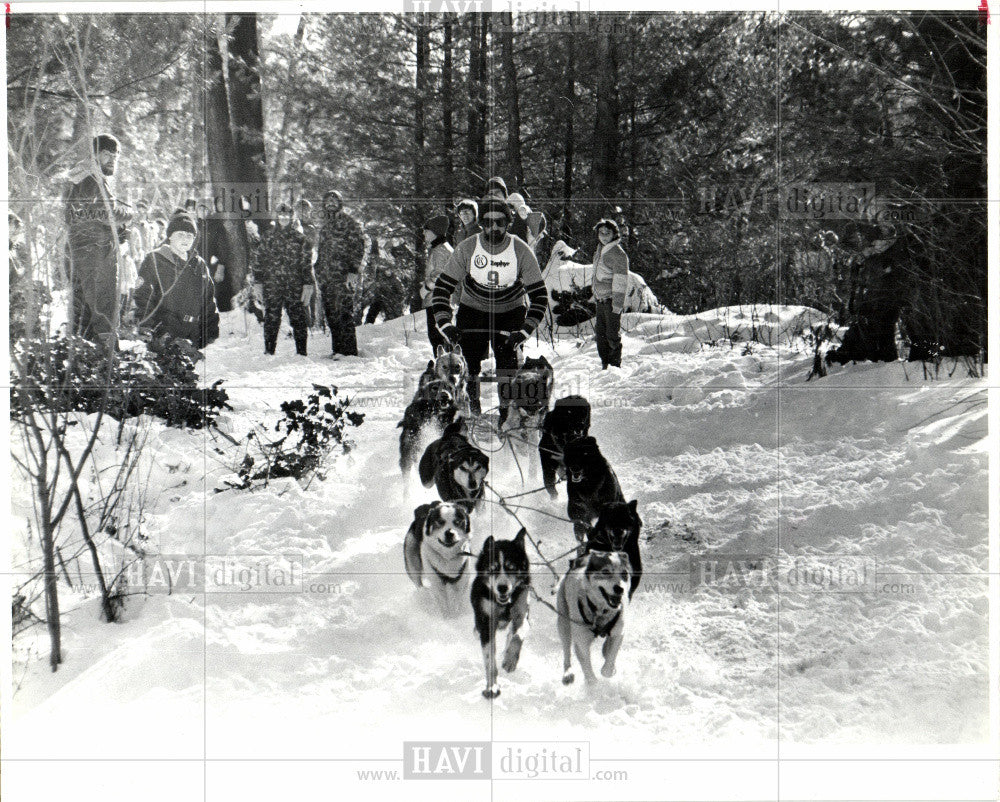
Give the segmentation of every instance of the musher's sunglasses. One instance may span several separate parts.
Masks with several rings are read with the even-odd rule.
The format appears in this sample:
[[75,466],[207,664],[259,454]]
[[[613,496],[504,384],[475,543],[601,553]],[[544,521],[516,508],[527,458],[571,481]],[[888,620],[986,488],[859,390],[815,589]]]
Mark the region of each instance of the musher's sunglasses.
[[507,218],[503,216],[486,216],[482,218],[485,228],[505,228],[507,225]]

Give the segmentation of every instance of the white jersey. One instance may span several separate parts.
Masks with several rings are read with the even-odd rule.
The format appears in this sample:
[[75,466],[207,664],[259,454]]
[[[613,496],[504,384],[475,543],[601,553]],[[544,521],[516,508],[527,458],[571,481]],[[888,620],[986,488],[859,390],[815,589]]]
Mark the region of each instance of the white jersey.
[[476,245],[469,270],[469,276],[478,284],[485,288],[492,290],[500,290],[512,287],[517,282],[519,277],[517,259],[513,238],[509,238],[507,247],[498,254],[491,254],[484,248],[481,234],[476,236]]

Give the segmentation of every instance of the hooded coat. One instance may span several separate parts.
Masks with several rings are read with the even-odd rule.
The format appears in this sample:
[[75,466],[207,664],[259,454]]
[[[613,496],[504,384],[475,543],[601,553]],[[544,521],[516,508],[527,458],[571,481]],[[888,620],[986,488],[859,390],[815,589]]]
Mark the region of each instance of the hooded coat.
[[204,261],[193,248],[184,260],[165,243],[150,252],[143,261],[139,271],[140,283],[134,294],[137,320],[143,325],[189,340],[198,348],[202,348],[219,337],[219,317],[215,302],[214,285]]

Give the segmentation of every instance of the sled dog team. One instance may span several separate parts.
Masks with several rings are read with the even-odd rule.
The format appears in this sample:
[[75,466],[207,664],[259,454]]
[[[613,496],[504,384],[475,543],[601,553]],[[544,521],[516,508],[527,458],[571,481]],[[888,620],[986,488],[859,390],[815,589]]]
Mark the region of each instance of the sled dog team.
[[[468,440],[468,369],[460,348],[449,351],[440,346],[419,380],[417,389],[400,422],[400,466],[405,478],[416,461],[422,485],[436,488],[441,500],[418,506],[404,539],[404,565],[414,585],[431,593],[444,616],[460,616],[469,598],[482,651],[485,674],[485,698],[498,697],[497,632],[506,629],[507,635],[500,665],[507,672],[515,671],[528,626],[531,583],[526,531],[523,527],[511,541],[487,537],[477,557],[472,550],[472,512],[482,509],[490,458]],[[548,400],[554,377],[552,366],[542,357],[526,359],[504,391],[509,393],[510,409],[502,429],[515,449],[537,448],[545,487],[552,499],[557,497],[556,483],[565,477],[567,484],[567,509],[579,547],[556,591],[557,626],[563,650],[563,684],[572,684],[571,648],[588,683],[596,680],[590,653],[594,639],[604,638],[602,676],[613,677],[624,634],[626,610],[643,574],[638,540],[641,526],[636,500],[626,502],[615,473],[589,433],[591,418],[590,404],[578,394],[560,398],[550,410]],[[416,458],[422,428],[434,425],[441,434]]]

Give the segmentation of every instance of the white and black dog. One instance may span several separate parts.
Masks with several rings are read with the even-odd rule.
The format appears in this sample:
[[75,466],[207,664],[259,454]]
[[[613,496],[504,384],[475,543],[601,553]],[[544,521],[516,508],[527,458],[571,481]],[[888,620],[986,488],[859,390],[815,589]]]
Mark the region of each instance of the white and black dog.
[[476,576],[472,584],[470,595],[476,630],[479,635],[487,683],[482,696],[491,699],[501,694],[497,682],[496,639],[497,630],[509,628],[502,664],[503,669],[508,672],[514,671],[518,663],[522,645],[528,629],[530,577],[530,565],[525,546],[526,530],[522,528],[513,541],[495,540],[492,535],[487,538],[476,561]]
[[557,626],[563,650],[563,684],[570,684],[575,680],[571,668],[571,644],[576,655],[588,685],[597,679],[591,664],[590,648],[597,637],[606,638],[602,651],[604,663],[600,673],[607,678],[614,676],[616,669],[616,659],[623,641],[626,609],[628,605],[627,591],[629,587],[631,574],[628,554],[621,552],[592,551],[572,562],[569,570],[560,583],[557,592]]
[[469,514],[463,505],[438,501],[415,508],[414,519],[407,532],[404,541],[404,562],[407,573],[418,588],[426,588],[431,591],[442,613],[450,618],[458,615],[464,607],[464,600],[471,582],[471,538]]

